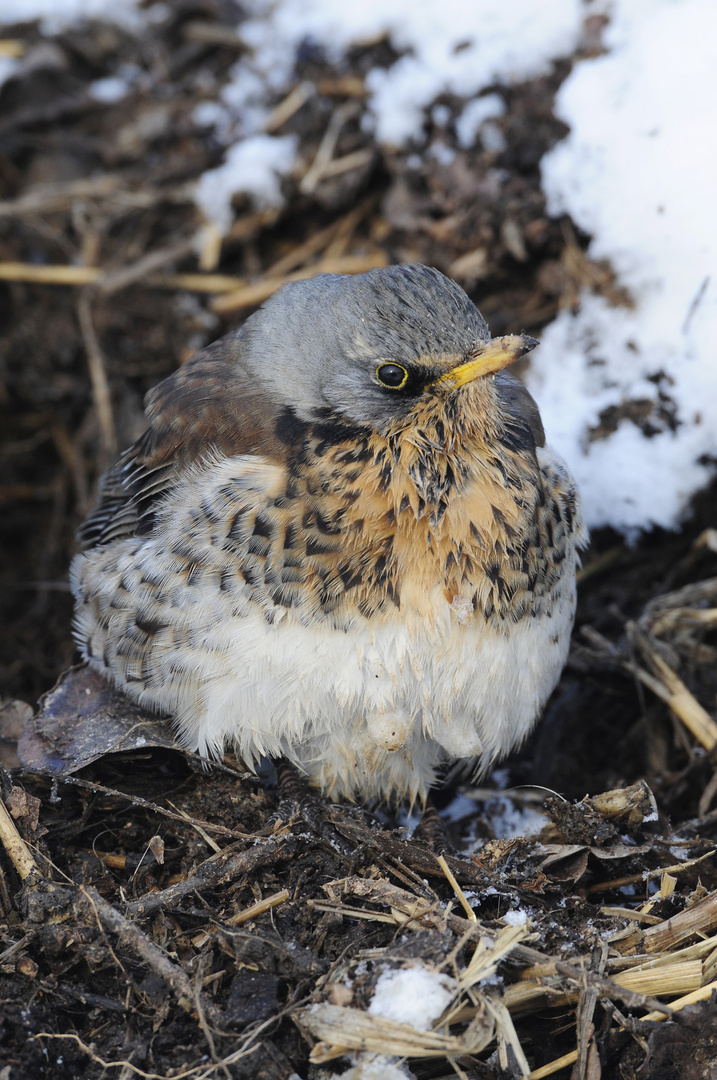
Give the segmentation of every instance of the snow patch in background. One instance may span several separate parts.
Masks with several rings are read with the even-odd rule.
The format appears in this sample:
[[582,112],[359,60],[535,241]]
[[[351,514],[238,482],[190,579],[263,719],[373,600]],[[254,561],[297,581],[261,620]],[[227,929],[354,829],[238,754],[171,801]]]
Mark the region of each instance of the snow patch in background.
[[0,86],[9,79],[14,76],[20,64],[16,58],[0,56]]
[[[369,114],[364,118],[382,144],[399,144],[422,137],[424,110],[445,89],[471,97],[494,82],[504,83],[547,71],[556,55],[569,55],[578,40],[582,15],[579,0],[555,0],[548,9],[537,11],[532,0],[515,0],[512,6],[495,4],[494,0],[454,0],[416,5],[414,0],[367,0],[364,4],[338,7],[333,0],[284,0],[275,6],[256,0],[249,6],[250,16],[237,30],[250,51],[236,62],[221,93],[221,104],[235,120],[231,135],[224,114],[218,114],[218,135],[225,140],[259,134],[270,112],[269,98],[285,91],[290,84],[298,50],[307,44],[322,48],[330,58],[337,60],[350,48],[388,36],[396,50],[407,52],[390,69],[375,69],[366,76]],[[272,136],[266,136],[262,147],[271,156]]]
[[[236,28],[249,51],[236,62],[221,93],[222,112],[203,109],[200,122],[211,124],[216,117],[218,138],[233,144],[227,154],[228,169],[208,182],[211,190],[218,181],[222,188],[222,201],[207,215],[223,234],[232,221],[226,210],[234,193],[245,192],[255,196],[263,185],[242,177],[244,158],[237,148],[252,135],[258,138],[270,112],[269,100],[288,89],[299,49],[308,44],[322,49],[331,58],[337,60],[350,48],[388,36],[395,49],[406,53],[389,69],[373,69],[365,80],[369,96],[367,121],[379,142],[394,145],[421,139],[425,109],[445,90],[470,97],[494,83],[532,77],[548,70],[556,56],[568,56],[576,46],[582,22],[582,7],[578,0],[555,0],[548,8],[537,10],[532,0],[514,0],[512,5],[497,4],[492,0],[449,0],[416,5],[414,0],[368,0],[363,4],[338,7],[334,0],[283,0],[275,5],[256,0],[248,6],[250,17]],[[265,174],[290,170],[283,156],[281,169],[276,167],[276,139],[266,134],[252,149],[252,167],[261,171],[260,150],[267,156]],[[464,120],[464,129],[500,114],[495,101],[486,100],[481,117]],[[196,202],[205,214],[210,206],[203,177]]]
[[474,146],[480,129],[488,121],[504,115],[506,111],[506,106],[502,97],[496,93],[491,93],[468,102],[463,111],[456,121],[456,133],[459,146],[463,149],[468,149]]
[[[0,23],[7,25],[41,20],[43,32],[49,35],[55,33],[77,22],[88,19],[94,19],[110,21],[129,29],[140,29],[146,18],[146,14],[138,9],[142,0],[112,0],[111,6],[106,0],[3,0],[0,9]],[[154,5],[155,16],[159,7],[164,15],[166,5]]]
[[241,80],[249,64],[267,85],[277,88],[289,79],[298,47],[308,41],[321,46],[330,58],[339,59],[347,49],[388,36],[395,50],[405,53],[388,69],[373,69],[366,81],[378,141],[399,146],[421,135],[424,109],[443,91],[474,97],[483,87],[533,77],[548,71],[555,57],[570,55],[577,43],[584,13],[580,0],[552,0],[551,5],[536,5],[533,0],[514,0],[510,5],[489,0],[446,0],[416,4],[414,0],[367,0],[362,4],[338,6],[334,0],[285,0],[273,7],[262,0],[255,0],[250,9],[253,17],[239,27],[242,39],[253,49],[253,58],[237,62],[234,79]]
[[448,0],[444,3],[416,4],[411,0],[393,0],[387,13],[385,4],[374,2],[372,15],[379,29],[389,32],[395,48],[407,51],[390,69],[374,69],[365,82],[372,96],[370,106],[376,118],[376,136],[384,144],[402,145],[421,134],[424,108],[442,92],[471,97],[487,86],[534,78],[549,71],[556,57],[570,55],[577,45],[583,18],[582,5],[571,0],[554,0],[548,5],[540,5],[531,0],[516,0],[506,5],[490,0]]
[[[717,9],[711,0],[621,0],[611,6],[611,21],[603,36],[608,54],[579,62],[558,93],[556,112],[572,130],[542,161],[543,182],[551,215],[567,214],[592,237],[588,256],[608,261],[635,304],[633,309],[611,307],[606,300],[583,293],[577,313],[565,311],[543,331],[527,380],[539,403],[550,443],[564,455],[580,485],[590,526],[610,524],[628,534],[653,524],[674,528],[692,495],[714,474],[699,458],[717,456],[717,364],[713,355],[717,331],[717,218],[714,213],[715,140],[710,136],[717,113],[717,79],[712,46],[717,37]],[[591,439],[601,411],[634,400],[650,401],[664,413],[650,418],[656,432],[649,438],[627,417],[607,439]]]
[[279,179],[291,170],[295,156],[297,141],[294,135],[279,137],[257,134],[249,137],[231,147],[222,166],[203,173],[197,186],[195,200],[202,213],[223,235],[228,232],[233,219],[231,203],[233,195],[243,192],[251,197],[255,205],[261,208],[279,206],[283,203]]

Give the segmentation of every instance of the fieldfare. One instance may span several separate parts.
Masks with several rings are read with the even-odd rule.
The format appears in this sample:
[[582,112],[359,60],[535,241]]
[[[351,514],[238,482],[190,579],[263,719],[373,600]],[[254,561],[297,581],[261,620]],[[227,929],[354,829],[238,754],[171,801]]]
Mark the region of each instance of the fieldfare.
[[586,537],[574,483],[557,455],[547,447],[537,405],[506,367],[537,344],[523,335],[491,339],[485,321],[462,289],[433,268],[404,264],[354,277],[327,275],[285,286],[235,331],[202,351],[147,395],[148,428],[103,479],[99,503],[79,532],[85,548],[72,565],[76,637],[85,659],[136,702],[174,717],[181,744],[213,757],[231,744],[249,766],[264,756],[284,757],[331,797],[423,800],[442,767],[456,759],[475,759],[482,769],[525,738],[561,673],[574,617],[576,556]]

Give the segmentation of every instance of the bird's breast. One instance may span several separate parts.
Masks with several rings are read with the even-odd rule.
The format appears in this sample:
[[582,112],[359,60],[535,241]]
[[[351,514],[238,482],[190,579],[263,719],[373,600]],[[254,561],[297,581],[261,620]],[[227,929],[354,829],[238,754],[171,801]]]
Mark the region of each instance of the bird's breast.
[[482,447],[444,454],[419,440],[392,444],[376,437],[328,447],[309,447],[291,472],[287,490],[299,501],[294,516],[309,561],[324,581],[333,580],[334,592],[330,602],[365,617],[404,618],[408,612],[435,618],[437,595],[461,625],[477,614],[493,621],[508,617],[515,621],[529,609],[537,575],[531,569],[530,542],[541,542],[534,530],[539,492],[536,476]]

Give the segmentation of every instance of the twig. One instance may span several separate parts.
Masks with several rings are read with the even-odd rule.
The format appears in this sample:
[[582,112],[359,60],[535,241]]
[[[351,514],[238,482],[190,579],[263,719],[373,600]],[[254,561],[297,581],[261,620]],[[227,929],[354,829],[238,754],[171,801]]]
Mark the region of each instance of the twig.
[[[112,282],[113,274],[108,275],[102,268],[89,266],[51,265],[39,266],[17,262],[0,262],[0,280],[17,281],[31,283],[70,286],[102,285],[105,280]],[[152,274],[147,277],[147,284],[157,288],[178,289],[210,293],[231,291],[248,284],[245,279],[220,274],[187,273],[174,275],[164,275]]]
[[[587,1080],[590,1050],[594,1031],[593,1018],[594,1010],[600,994],[595,986],[589,986],[581,989],[578,1000],[576,1016],[578,1055],[574,1076],[576,1080]],[[593,950],[592,967],[594,972],[601,976],[604,974],[608,953],[608,946],[603,941]]]
[[23,56],[26,50],[26,43],[20,39],[7,39],[0,40],[0,56],[7,57],[13,59]]
[[717,890],[703,899],[656,926],[649,927],[642,932],[642,943],[647,953],[659,953],[669,948],[673,949],[694,935],[706,935],[717,926]]
[[218,1025],[222,1022],[222,1014],[213,1003],[205,999],[201,991],[194,988],[189,977],[184,970],[171,961],[162,950],[149,939],[137,925],[131,922],[115,908],[101,897],[97,890],[91,887],[85,887],[81,891],[88,899],[104,929],[117,934],[121,943],[143,961],[165,981],[174,994],[180,1007],[188,1012],[200,1008],[213,1024]]
[[150,252],[133,263],[103,275],[98,281],[98,287],[105,295],[109,295],[143,279],[167,263],[184,258],[194,251],[196,239],[193,235],[171,245]]
[[[230,925],[235,926],[251,920],[285,902],[291,897],[288,889],[283,890],[261,900],[240,911],[226,919],[222,926]],[[219,927],[213,927],[208,930],[201,931],[192,938],[192,945],[196,948],[202,947]]]
[[83,285],[94,284],[102,275],[102,271],[95,267],[84,266],[42,265],[38,266],[19,262],[1,262],[0,267],[0,280],[19,281],[30,283],[44,283],[60,285]]
[[177,812],[169,811],[165,807],[136,795],[131,795],[123,791],[73,776],[62,777],[62,782],[74,785],[84,789],[114,797],[125,799],[133,805],[143,807],[161,815],[166,818],[201,828],[206,832],[211,832],[233,839],[253,841],[257,839],[256,834],[246,833],[219,825],[187,817]]
[[[377,250],[364,255],[342,256],[327,258],[315,265],[290,275],[264,278],[254,282],[234,276],[214,273],[147,274],[142,283],[151,288],[221,294],[211,304],[212,309],[219,313],[237,310],[261,303],[287,282],[309,278],[322,273],[359,274],[376,267],[386,267],[388,259],[383,251]],[[145,273],[146,267],[141,259],[128,273],[127,279],[118,284],[116,278],[98,267],[59,265],[38,266],[17,262],[0,262],[0,280],[64,286],[84,286],[95,285],[101,288],[104,282],[109,281],[112,292],[132,283]],[[162,253],[163,260],[169,249]]]
[[209,836],[204,828],[197,822],[192,819],[190,815],[183,811],[169,800],[167,800],[176,813],[190,824],[207,845],[216,853],[221,851],[220,846]]
[[366,147],[352,152],[341,157],[333,159],[324,166],[322,174],[322,179],[343,174],[345,172],[361,167],[370,163],[375,156],[375,150],[369,147]]
[[359,108],[356,102],[349,102],[336,108],[330,119],[312,164],[304,176],[299,186],[302,194],[312,194],[319,184],[333,156],[342,128],[347,121],[357,114]]
[[286,888],[280,891],[253,904],[232,916],[227,919],[227,923],[234,925],[239,925],[289,900],[290,894]]
[[[516,1031],[510,1014],[504,1004],[499,1000],[489,995],[485,995],[483,999],[486,1008],[495,1020],[497,1033],[499,1038],[499,1052],[504,1051],[505,1045],[510,1045],[521,1073],[522,1080],[528,1080],[530,1073],[529,1065]],[[501,1067],[508,1068],[507,1054],[505,1063],[501,1059]]]
[[0,840],[14,865],[21,879],[25,880],[34,874],[40,876],[40,872],[29,848],[20,835],[15,824],[1,797],[0,799]]
[[574,1050],[530,1072],[529,1076],[529,1080],[541,1080],[571,1065],[574,1065],[578,1059],[578,1051]]
[[[674,1012],[708,998],[712,995],[713,991],[717,991],[717,979],[688,994],[671,1002],[670,1009]],[[642,1021],[659,1021],[668,1018],[662,1013],[654,1011],[641,1018]]]
[[246,51],[247,45],[233,27],[216,21],[202,20],[189,20],[182,28],[182,33],[185,40],[204,45],[219,46],[224,48],[231,47],[240,52]]
[[366,97],[367,91],[363,79],[357,76],[344,76],[344,77],[321,79],[318,83],[317,88],[320,95],[331,97],[350,97],[361,98]]
[[699,703],[673,670],[652,646],[645,635],[636,632],[637,643],[655,673],[651,674],[633,662],[624,662],[624,667],[631,672],[645,685],[664,701],[688,729],[709,752],[717,745],[717,724]]
[[194,874],[159,892],[149,893],[125,906],[126,916],[149,915],[160,909],[172,908],[191,892],[204,888],[215,887],[237,876],[255,873],[259,867],[287,860],[295,856],[300,844],[299,840],[283,839],[279,841],[270,840],[239,853],[224,852],[205,861]]
[[[100,1065],[102,1069],[121,1068],[124,1072],[129,1072],[145,1080],[186,1080],[191,1077],[200,1080],[204,1077],[208,1077],[206,1063],[176,1072],[171,1070],[171,1074],[149,1073],[134,1065],[129,1060],[111,1061],[105,1060],[95,1053],[93,1049],[85,1043],[74,1033],[58,1033],[42,1031],[33,1035],[32,1039],[72,1039],[78,1046],[91,1060]],[[258,1049],[258,1044],[254,1046],[243,1046],[240,1052],[235,1052],[224,1060],[223,1064],[231,1064]]]
[[478,922],[477,918],[466,897],[465,894],[447,864],[444,855],[439,855],[437,860],[445,876],[456,895],[468,918],[472,922]]
[[272,134],[282,126],[317,92],[313,82],[303,81],[293,88],[290,92],[271,112],[263,124],[263,129],[267,134]]
[[89,293],[85,291],[80,294],[77,306],[78,316],[86,350],[88,367],[94,401],[97,413],[103,447],[104,455],[108,460],[116,453],[117,447],[110,389],[103,354],[95,330],[92,318]]
[[630,885],[642,882],[646,883],[665,874],[678,874],[687,870],[707,859],[714,857],[716,853],[715,850],[710,850],[702,855],[683,863],[675,864],[617,878],[592,884],[587,888],[586,892],[591,895],[597,893],[623,888]]

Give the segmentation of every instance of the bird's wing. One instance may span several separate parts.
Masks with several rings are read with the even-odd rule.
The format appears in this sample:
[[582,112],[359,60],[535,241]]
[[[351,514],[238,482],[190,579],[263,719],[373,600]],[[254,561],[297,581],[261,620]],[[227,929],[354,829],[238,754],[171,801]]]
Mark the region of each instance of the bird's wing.
[[265,457],[273,457],[279,452],[275,411],[243,369],[236,334],[232,334],[199,352],[173,374],[148,393],[145,404],[149,425],[144,433],[119,459],[101,480],[99,502],[78,531],[78,537],[85,548],[99,546],[124,537],[149,534],[158,502],[172,490],[180,473],[186,466],[217,454],[229,455],[261,453]]
[[510,372],[503,371],[495,376],[495,381],[501,403],[507,417],[506,432],[515,448],[525,450],[534,450],[545,445],[545,433],[537,404],[524,384]]

